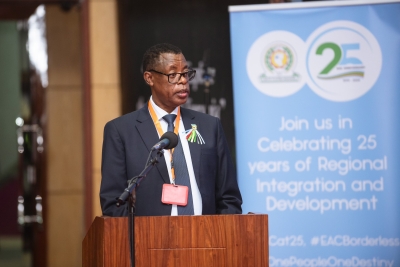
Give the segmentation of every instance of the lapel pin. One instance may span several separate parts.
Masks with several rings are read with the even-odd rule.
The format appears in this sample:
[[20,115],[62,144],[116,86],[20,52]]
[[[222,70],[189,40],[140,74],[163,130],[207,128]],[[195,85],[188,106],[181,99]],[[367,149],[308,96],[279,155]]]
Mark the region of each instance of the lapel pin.
[[185,130],[186,138],[189,142],[195,143],[196,142],[199,144],[205,144],[205,142],[201,135],[197,129],[197,125],[195,124],[191,124],[192,128],[189,130]]

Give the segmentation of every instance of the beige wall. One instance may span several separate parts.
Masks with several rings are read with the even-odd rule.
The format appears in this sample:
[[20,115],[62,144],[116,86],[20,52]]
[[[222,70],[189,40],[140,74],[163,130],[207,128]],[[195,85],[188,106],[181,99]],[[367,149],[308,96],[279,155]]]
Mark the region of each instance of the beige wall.
[[[69,266],[81,266],[81,244],[86,231],[84,224],[84,166],[83,151],[84,147],[83,108],[81,16],[79,7],[75,7],[68,12],[64,12],[57,6],[46,6],[47,38],[48,42],[49,84],[46,95],[47,107],[47,149],[48,153],[47,164],[48,213],[47,228],[48,254],[47,259],[48,267]],[[116,0],[89,0],[89,9],[90,71],[91,79],[92,130],[93,186],[93,217],[101,215],[99,196],[102,139],[104,123],[121,115],[119,71],[119,61]]]
[[117,17],[117,11],[116,0],[91,0],[89,3],[89,15],[91,62],[92,107],[93,155],[93,216],[100,216],[101,212],[99,202],[99,192],[101,177],[101,152],[104,126],[106,122],[121,115],[120,85],[118,40]]
[[80,15],[76,7],[67,13],[62,11],[58,6],[47,6],[46,13],[47,39],[48,43],[49,85],[46,90],[47,114],[47,193],[48,213],[47,226],[48,256],[47,261],[49,267],[68,266],[81,266],[81,243],[84,233],[83,215],[84,209],[83,194],[84,190],[83,175],[83,135],[82,90],[80,36]]

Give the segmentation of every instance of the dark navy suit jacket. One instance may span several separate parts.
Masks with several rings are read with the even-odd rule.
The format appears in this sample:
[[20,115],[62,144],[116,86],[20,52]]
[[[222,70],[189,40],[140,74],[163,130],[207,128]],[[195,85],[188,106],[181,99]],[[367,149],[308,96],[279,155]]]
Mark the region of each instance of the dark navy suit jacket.
[[[105,124],[102,157],[102,179],[100,193],[100,198],[103,215],[114,216],[128,216],[126,205],[116,208],[116,200],[127,186],[127,180],[140,174],[144,167],[151,148],[159,141],[157,131],[149,113],[147,105],[143,108],[115,119]],[[222,127],[219,119],[206,114],[187,109],[181,107],[181,114],[186,130],[192,128],[191,123],[196,125],[206,144],[201,144],[189,142],[189,146],[195,175],[202,199],[202,214],[240,214],[242,201],[232,161]],[[172,206],[161,202],[162,187],[164,183],[170,183],[166,164],[163,157],[141,182],[136,191],[136,216],[147,216],[170,215]]]

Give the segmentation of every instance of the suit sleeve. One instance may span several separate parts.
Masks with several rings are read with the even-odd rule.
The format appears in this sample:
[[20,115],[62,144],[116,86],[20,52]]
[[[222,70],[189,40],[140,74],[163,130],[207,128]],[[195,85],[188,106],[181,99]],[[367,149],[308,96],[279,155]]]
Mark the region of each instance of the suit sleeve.
[[104,128],[104,133],[102,155],[102,164],[101,168],[102,176],[100,191],[100,201],[103,215],[116,217],[127,216],[127,206],[126,204],[120,207],[116,207],[116,198],[119,197],[127,186],[127,176],[125,158],[125,149],[124,144],[113,121],[109,121]]
[[241,207],[242,203],[242,198],[239,189],[237,181],[236,173],[229,150],[228,146],[223,130],[221,123],[219,119],[217,119],[217,134],[218,168],[218,176],[216,186],[216,208],[217,214],[242,214],[242,209]]

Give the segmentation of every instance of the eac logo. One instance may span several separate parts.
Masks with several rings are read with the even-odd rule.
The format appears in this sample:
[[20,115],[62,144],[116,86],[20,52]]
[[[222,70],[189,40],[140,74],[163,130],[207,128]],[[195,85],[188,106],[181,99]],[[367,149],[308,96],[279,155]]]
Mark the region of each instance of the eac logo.
[[[293,33],[285,31],[275,31],[267,33],[256,40],[249,51],[247,59],[247,69],[250,80],[258,90],[270,96],[277,97],[284,97],[294,94],[303,87],[305,83],[318,95],[328,100],[342,102],[354,100],[360,97],[370,90],[379,77],[382,65],[382,56],[380,47],[376,39],[369,30],[359,24],[349,21],[335,21],[323,25],[314,31],[305,43]],[[285,67],[287,55],[290,55],[293,66],[287,71],[279,66]],[[265,68],[265,62],[279,62],[284,62],[280,65],[269,64],[269,70]]]

